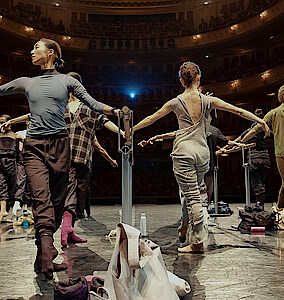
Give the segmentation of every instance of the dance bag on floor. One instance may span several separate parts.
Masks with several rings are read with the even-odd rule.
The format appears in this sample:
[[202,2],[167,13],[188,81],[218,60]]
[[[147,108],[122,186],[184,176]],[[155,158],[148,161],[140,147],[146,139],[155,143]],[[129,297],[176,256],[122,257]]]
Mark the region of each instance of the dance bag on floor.
[[85,278],[79,278],[73,279],[71,278],[67,281],[56,282],[54,286],[54,300],[68,300],[72,299],[73,300],[87,300],[88,298],[88,287]]
[[238,224],[238,229],[243,233],[247,233],[251,231],[251,227],[256,227],[254,226],[261,227],[265,227],[266,230],[270,230],[274,228],[274,224],[275,214],[267,211],[263,211],[262,207],[260,206],[248,206],[246,205],[243,211],[241,210],[239,211],[239,215],[241,219],[241,221],[239,225]]
[[116,245],[110,262],[105,280],[104,287],[108,294],[110,300],[155,300],[159,299],[168,300],[178,300],[179,298],[172,285],[168,277],[160,250],[159,246],[150,241],[145,241],[140,238],[140,231],[133,227],[126,224],[118,223],[117,229]]

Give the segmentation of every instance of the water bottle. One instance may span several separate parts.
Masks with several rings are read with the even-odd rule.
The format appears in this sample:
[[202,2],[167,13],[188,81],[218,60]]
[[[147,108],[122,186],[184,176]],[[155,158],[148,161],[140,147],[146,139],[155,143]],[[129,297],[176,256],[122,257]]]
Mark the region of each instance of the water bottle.
[[28,229],[29,225],[28,217],[28,213],[29,212],[25,211],[23,213],[23,220],[22,225],[23,229]]
[[119,223],[122,223],[122,209],[120,209],[119,212]]
[[210,205],[210,212],[211,214],[215,214],[215,204],[214,200],[211,200]]
[[142,236],[147,236],[146,225],[146,217],[145,213],[141,213],[140,220],[140,231]]

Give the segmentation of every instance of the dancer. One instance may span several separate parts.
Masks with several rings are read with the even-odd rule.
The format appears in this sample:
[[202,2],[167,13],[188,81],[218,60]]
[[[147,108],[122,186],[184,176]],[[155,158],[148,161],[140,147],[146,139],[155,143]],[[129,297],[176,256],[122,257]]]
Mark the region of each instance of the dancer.
[[[255,196],[255,201],[260,204],[264,210],[265,196],[265,184],[268,171],[270,167],[270,159],[268,150],[267,139],[264,139],[264,132],[260,132],[248,142],[252,143],[256,143],[255,147],[251,148],[250,155],[251,164],[249,165],[250,179],[250,183]],[[255,115],[263,119],[264,115],[263,110],[258,107],[255,111]],[[242,133],[241,137],[243,137],[257,124],[253,124],[249,129]]]
[[[70,139],[71,155],[71,162],[69,174],[69,182],[67,188],[67,192],[63,216],[63,220],[61,228],[61,244],[64,249],[68,243],[88,242],[87,240],[81,238],[74,234],[74,225],[75,221],[84,217],[84,211],[86,199],[88,198],[88,191],[90,182],[92,165],[92,157],[94,149],[99,146],[106,152],[98,143],[95,134],[98,129],[105,127],[116,133],[119,131],[118,127],[108,119],[105,115],[96,113],[90,110],[87,106],[82,103],[74,96],[70,93],[68,104],[65,113],[65,120]],[[81,76],[75,72],[70,72],[66,75],[73,77],[82,83]],[[123,131],[119,132],[124,135]]]
[[55,69],[64,66],[61,57],[61,49],[58,43],[49,39],[42,38],[35,45],[31,53],[32,63],[41,67],[40,75],[32,78],[22,77],[0,86],[0,96],[21,93],[26,95],[28,100],[31,114],[30,125],[28,130],[23,153],[24,162],[27,174],[27,178],[31,191],[33,203],[33,213],[35,221],[35,234],[38,250],[34,266],[36,272],[42,271],[47,279],[52,279],[54,267],[53,261],[58,254],[53,244],[53,235],[60,225],[63,213],[66,187],[68,182],[70,153],[69,140],[64,119],[64,114],[69,93],[71,93],[81,101],[95,111],[108,114],[118,114],[119,110],[97,101],[90,96],[79,81],[69,76],[60,73]]
[[25,170],[23,156],[22,158],[23,143],[26,137],[27,131],[28,126],[29,128],[29,121],[27,121],[26,124],[26,129],[21,131],[18,131],[17,134],[22,140],[19,141],[19,147],[18,145],[19,150],[16,161],[17,166],[17,170],[16,189],[14,197],[15,200],[12,212],[13,219],[17,221],[17,211],[22,209],[22,214],[27,213],[31,215],[32,213],[28,210],[27,206],[31,199],[30,198],[30,194],[28,191],[28,187],[26,177],[26,172]]
[[[0,207],[1,205],[0,214],[0,222],[4,221],[8,213],[9,209],[13,206],[15,189],[16,187],[16,157],[18,141],[18,135],[11,130],[11,126],[8,126],[4,131],[0,133]],[[0,125],[6,122],[12,118],[8,115],[4,114],[0,116]]]
[[[275,153],[278,170],[280,174],[282,182],[279,192],[278,200],[277,204],[279,208],[284,208],[284,85],[279,88],[278,93],[278,100],[280,104],[277,108],[273,109],[266,114],[263,119],[272,129],[274,136],[274,141]],[[251,139],[263,129],[261,126],[257,125],[247,133],[242,140],[243,143]]]
[[201,73],[199,68],[194,62],[186,62],[180,67],[179,74],[180,81],[185,89],[183,93],[175,98],[167,102],[163,107],[134,126],[133,131],[146,127],[173,111],[176,115],[179,125],[179,129],[165,137],[174,136],[174,143],[171,155],[173,162],[173,170],[178,184],[185,198],[191,227],[190,242],[188,246],[177,249],[181,252],[204,252],[203,243],[207,238],[208,232],[204,225],[203,211],[201,201],[200,192],[198,187],[204,177],[205,173],[209,170],[209,163],[210,155],[206,139],[211,119],[210,113],[213,108],[227,111],[238,115],[249,120],[259,123],[265,131],[266,136],[269,134],[269,129],[265,122],[251,113],[243,109],[234,106],[216,97],[206,96],[200,93],[198,90],[200,83]]

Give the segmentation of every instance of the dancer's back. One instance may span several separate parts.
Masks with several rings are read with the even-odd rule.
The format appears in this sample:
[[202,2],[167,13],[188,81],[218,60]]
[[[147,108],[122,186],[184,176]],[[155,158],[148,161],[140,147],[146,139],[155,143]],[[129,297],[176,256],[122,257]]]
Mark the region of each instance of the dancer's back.
[[189,157],[193,159],[197,162],[204,161],[209,159],[209,153],[206,138],[207,132],[211,121],[210,112],[212,108],[212,105],[209,97],[202,94],[193,93],[187,94],[184,93],[171,100],[170,103],[172,110],[176,115],[179,125],[179,129],[176,133],[176,137],[174,143],[172,155],[173,157],[177,156],[181,158]]

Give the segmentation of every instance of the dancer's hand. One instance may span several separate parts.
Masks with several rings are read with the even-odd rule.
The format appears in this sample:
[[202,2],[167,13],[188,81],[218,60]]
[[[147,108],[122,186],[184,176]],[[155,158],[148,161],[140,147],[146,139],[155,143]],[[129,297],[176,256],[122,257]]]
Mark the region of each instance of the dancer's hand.
[[147,142],[151,144],[155,144],[153,143],[157,140],[157,136],[153,136],[155,137],[150,138]]
[[8,122],[5,122],[1,124],[0,123],[0,128],[1,132],[5,133],[10,126],[11,126],[11,122],[10,121],[6,121]]
[[112,160],[110,163],[113,168],[119,167],[118,166],[118,164],[116,160]]
[[263,121],[261,124],[262,129],[264,130],[265,134],[264,138],[271,136],[270,135],[270,130],[267,124]]
[[145,147],[148,143],[148,141],[144,140],[143,140],[137,144],[140,145],[138,146]]
[[151,144],[155,144],[153,143],[157,140],[157,136],[155,136],[151,138],[147,141],[143,140],[137,144],[140,145],[138,146],[144,147],[148,144],[150,143]]
[[114,111],[114,115],[118,117],[119,117],[120,111],[122,110],[118,109],[115,109]]

